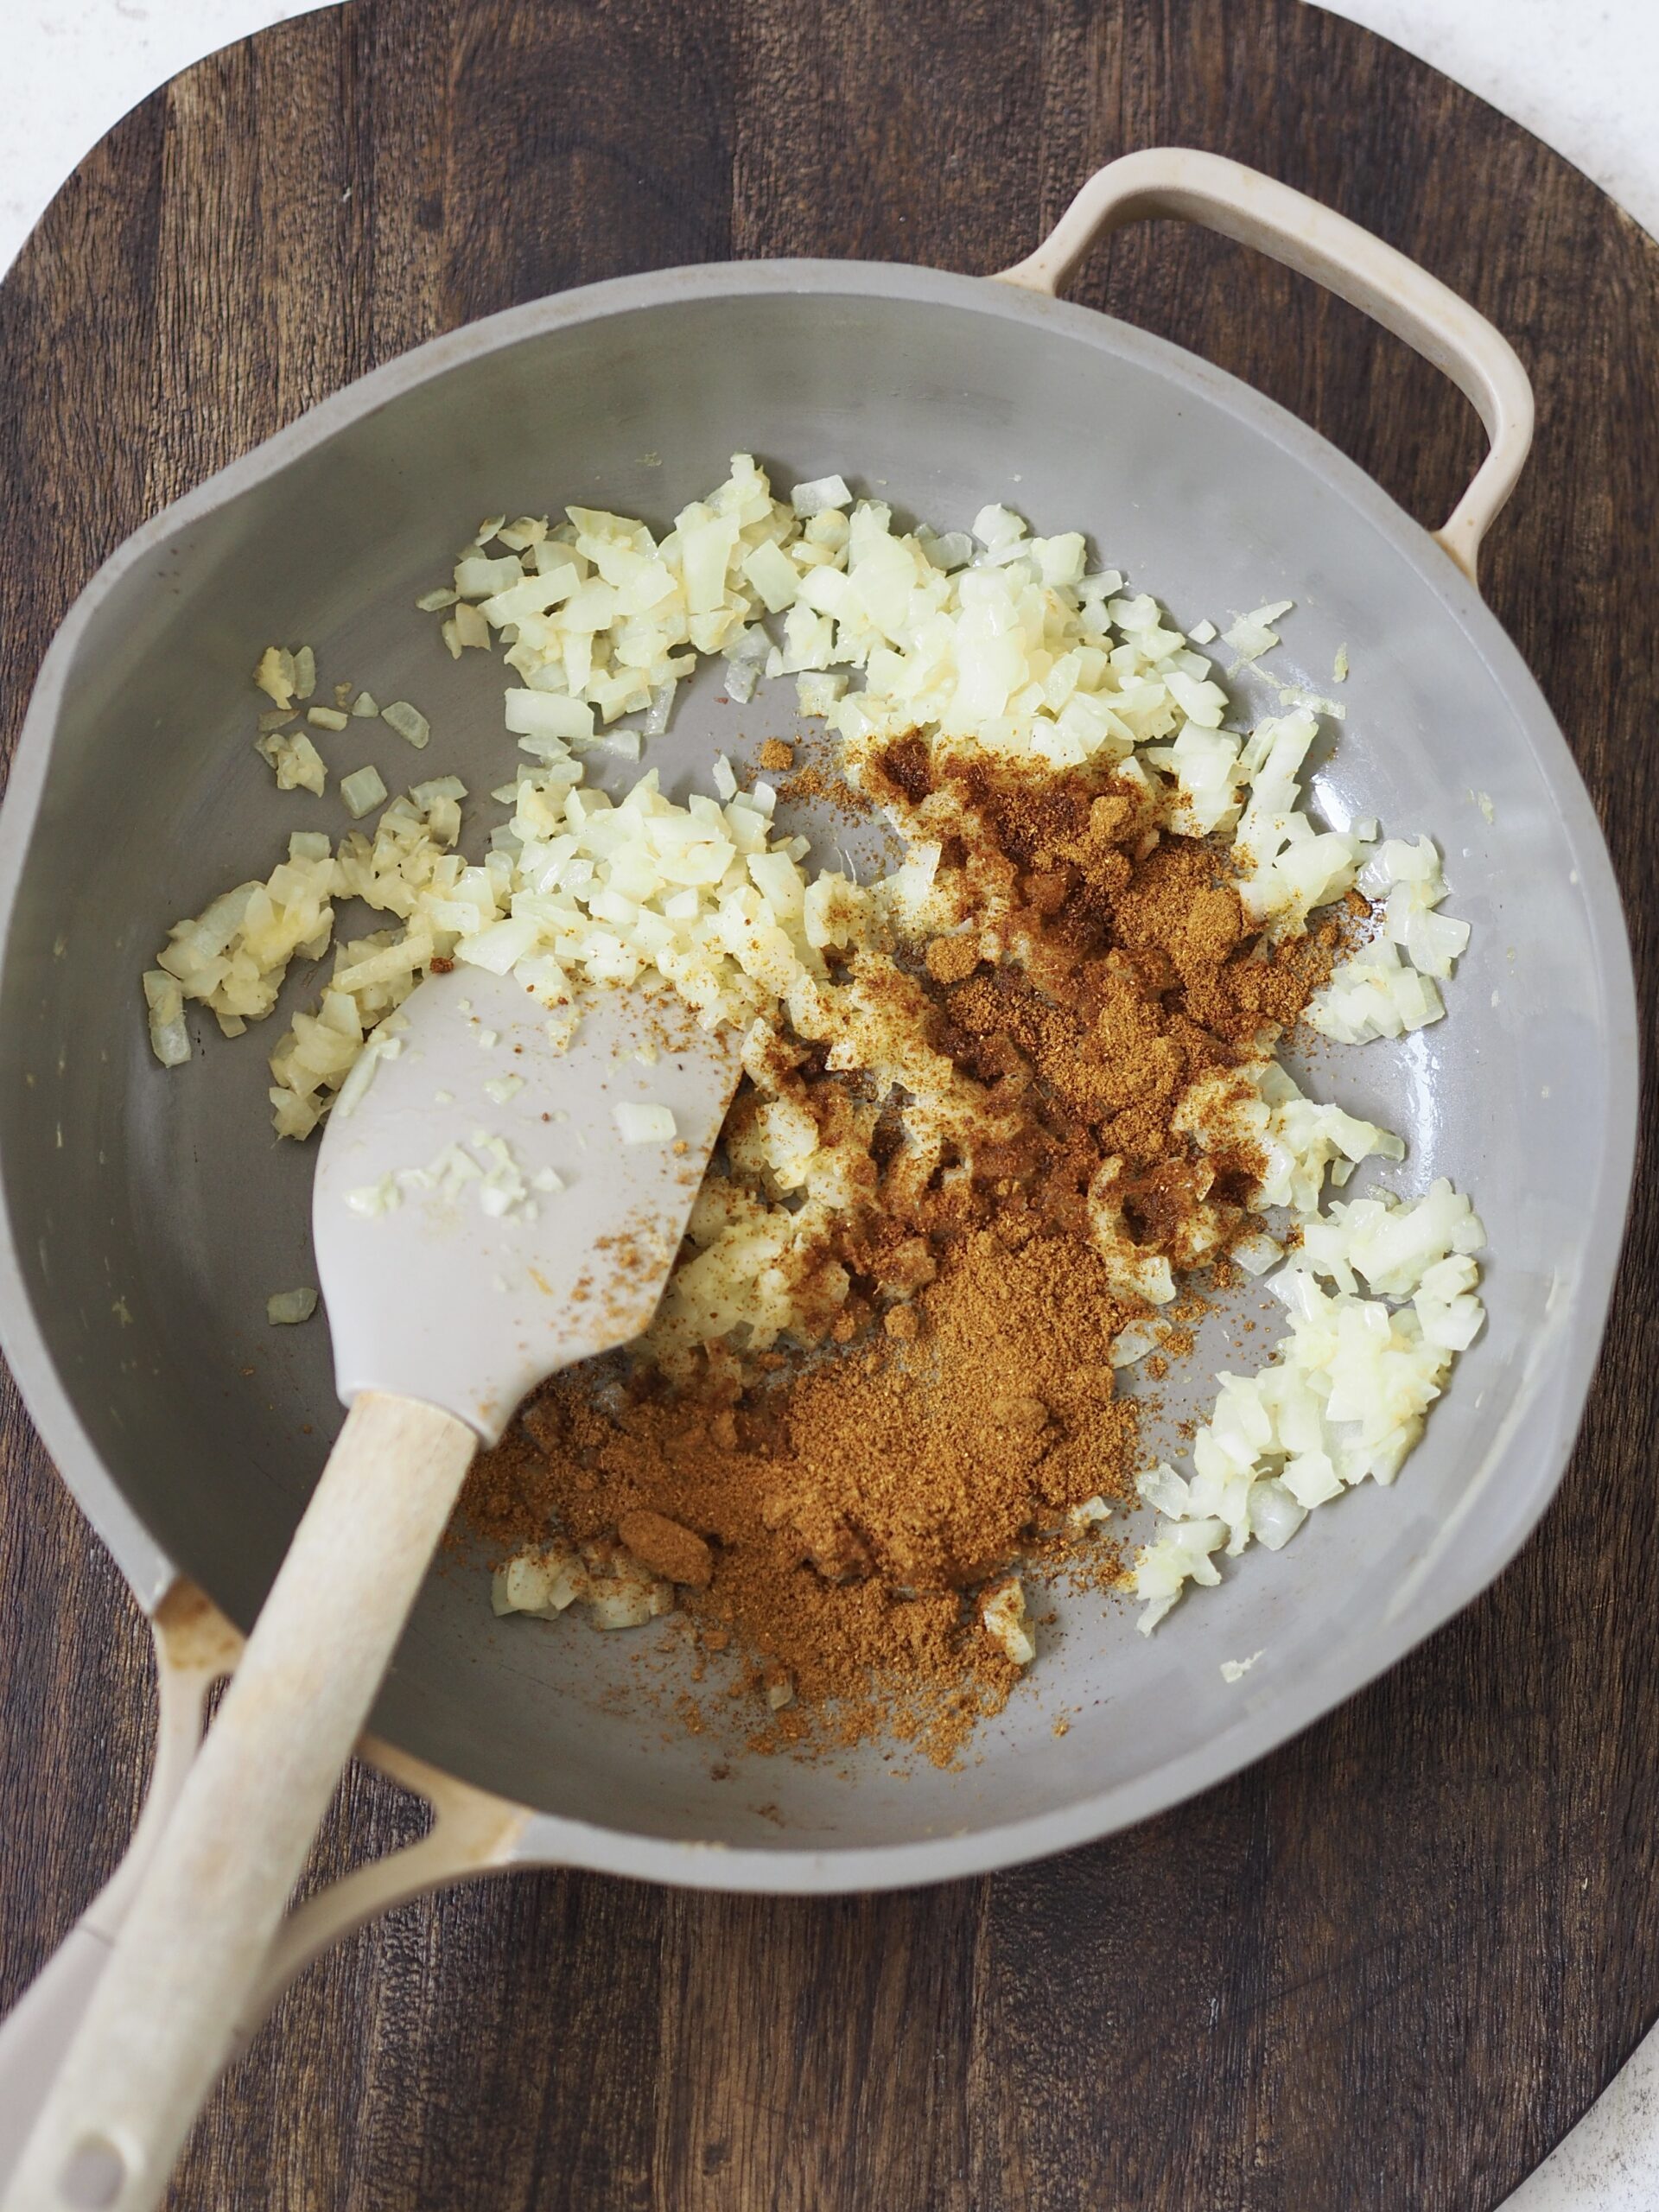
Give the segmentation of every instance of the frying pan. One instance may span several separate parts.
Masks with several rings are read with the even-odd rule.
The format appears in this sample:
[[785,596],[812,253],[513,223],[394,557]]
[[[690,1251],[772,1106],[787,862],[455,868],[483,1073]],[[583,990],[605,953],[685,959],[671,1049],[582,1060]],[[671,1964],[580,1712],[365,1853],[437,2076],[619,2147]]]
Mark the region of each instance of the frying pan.
[[[683,268],[588,287],[505,313],[429,343],[344,391],[144,526],[104,566],[73,609],[41,670],[1,819],[0,1332],[41,1435],[155,1625],[162,1689],[156,1779],[127,1861],[0,2034],[0,2110],[27,2108],[100,1967],[130,1885],[198,1741],[201,1698],[259,1606],[336,1423],[326,1331],[266,1327],[266,1294],[308,1281],[308,1153],[269,1135],[260,1033],[164,1073],[149,1059],[136,984],[168,920],[270,863],[296,813],[247,759],[248,669],[271,639],[313,643],[323,676],[418,701],[437,733],[416,773],[454,771],[484,793],[511,765],[487,656],[452,665],[412,607],[480,514],[588,501],[664,520],[751,449],[786,484],[840,469],[907,515],[959,527],[988,499],[1015,503],[1040,531],[1077,526],[1185,626],[1277,599],[1297,601],[1276,676],[1324,694],[1346,645],[1345,728],[1312,778],[1324,817],[1435,834],[1471,939],[1441,1025],[1319,1063],[1318,1086],[1407,1135],[1408,1188],[1445,1173],[1472,1193],[1489,1230],[1488,1320],[1395,1489],[1357,1491],[1142,1639],[1115,1605],[1062,1596],[1038,1667],[960,1770],[895,1776],[878,1748],[828,1763],[748,1759],[716,1780],[707,1739],[670,1734],[641,1686],[636,1638],[492,1618],[482,1572],[452,1568],[430,1580],[384,1691],[365,1755],[431,1798],[430,1834],[307,1904],[278,1937],[249,2031],[300,1964],[349,1926],[419,1890],[495,1866],[565,1863],[696,1886],[798,1892],[880,1888],[969,1874],[1092,1840],[1203,1789],[1277,1745],[1389,1666],[1491,1580],[1534,1526],[1558,1482],[1581,1414],[1614,1275],[1634,1148],[1636,1019],[1628,951],[1612,873],[1585,791],[1538,689],[1476,590],[1477,549],[1525,459],[1532,398],[1516,357],[1488,322],[1389,247],[1278,183],[1207,154],[1158,149],[1101,170],[1032,259],[993,281],[887,264],[806,261]],[[1054,296],[1069,268],[1103,232],[1152,214],[1202,221],[1327,283],[1442,366],[1479,410],[1492,449],[1445,530],[1430,537],[1334,449],[1264,398],[1181,350]],[[739,711],[705,678],[651,753],[678,794],[740,734],[789,734],[776,701]],[[340,744],[397,787],[412,779],[407,748],[379,723],[354,724]],[[1192,1364],[1191,1409],[1228,1347],[1212,1330]],[[1217,1661],[1261,1650],[1247,1678],[1225,1682]],[[1247,702],[1274,704],[1269,679],[1246,672]]]

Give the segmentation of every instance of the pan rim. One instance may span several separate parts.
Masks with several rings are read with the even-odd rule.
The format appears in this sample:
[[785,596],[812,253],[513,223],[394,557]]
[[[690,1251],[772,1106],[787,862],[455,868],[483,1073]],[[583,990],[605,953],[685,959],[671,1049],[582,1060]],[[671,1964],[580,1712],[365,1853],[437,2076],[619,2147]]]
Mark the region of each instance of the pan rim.
[[[1488,1586],[1529,1537],[1557,1491],[1580,1424],[1614,1287],[1635,1160],[1640,1041],[1630,944],[1610,855],[1572,753],[1531,672],[1486,604],[1435,541],[1351,461],[1278,404],[1186,350],[1100,312],[978,277],[903,264],[841,259],[703,264],[614,278],[507,308],[431,340],[346,385],[139,526],[105,559],[71,606],[42,662],[18,739],[0,820],[0,975],[9,957],[22,863],[41,805],[68,674],[99,610],[130,570],[168,542],[385,405],[482,357],[576,324],[682,304],[767,295],[875,298],[961,308],[1055,332],[1153,371],[1176,389],[1224,410],[1320,479],[1426,582],[1482,664],[1562,816],[1602,994],[1605,1096],[1577,1294],[1528,1402],[1529,1429],[1497,1446],[1526,1477],[1519,1511],[1491,1550],[1465,1555],[1342,1661],[1277,1689],[1220,1738],[1058,1808],[973,1830],[880,1846],[741,1847],[642,1834],[532,1809],[515,1862],[574,1865],[697,1888],[808,1893],[903,1887],[988,1872],[1100,1839],[1213,1786],[1287,1741],[1385,1672]],[[135,1510],[86,1430],[40,1322],[17,1245],[3,1136],[0,1135],[0,1338],[30,1416],[64,1479],[148,1612],[177,1573]]]

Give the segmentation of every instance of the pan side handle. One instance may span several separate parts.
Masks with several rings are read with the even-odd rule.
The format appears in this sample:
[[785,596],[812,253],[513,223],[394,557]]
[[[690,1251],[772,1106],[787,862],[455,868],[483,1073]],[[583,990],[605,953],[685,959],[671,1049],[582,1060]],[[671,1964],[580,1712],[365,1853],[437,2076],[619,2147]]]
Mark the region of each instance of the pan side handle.
[[[155,1761],[149,1791],[125,1857],[0,2025],[0,2195],[6,2190],[39,2108],[99,1986],[130,1901],[200,1746],[207,1696],[214,1684],[234,1673],[245,1638],[195,1586],[181,1578],[167,1591],[153,1618],[159,1706]],[[357,1745],[358,1756],[429,1802],[434,1822],[422,1840],[344,1876],[291,1913],[278,1928],[254,1992],[238,2018],[232,2055],[238,2056],[292,1980],[327,1948],[363,1923],[417,1895],[518,1863],[520,1841],[531,1817],[527,1809],[463,1783],[372,1737]]]
[[0,2026],[0,2192],[9,2182],[41,2106],[102,1977],[136,1886],[160,1839],[200,1743],[207,1695],[214,1683],[232,1671],[242,1647],[242,1637],[193,1586],[181,1580],[166,1592],[152,1620],[157,1669],[158,1714],[155,1757],[149,1788],[125,1856]]
[[429,1801],[435,1818],[424,1837],[346,1875],[294,1910],[276,1931],[263,1974],[238,2019],[234,2050],[238,2055],[293,1980],[315,1958],[359,1926],[419,1895],[520,1864],[519,1845],[532,1815],[527,1808],[467,1784],[374,1738],[365,1736],[356,1747],[359,1758]]
[[1103,168],[1086,181],[1052,232],[1028,258],[997,275],[996,280],[1052,296],[1093,242],[1132,221],[1160,216],[1193,221],[1268,254],[1359,307],[1446,374],[1474,404],[1491,441],[1486,459],[1435,540],[1474,585],[1480,543],[1515,486],[1530,446],[1534,419],[1532,385],[1515,350],[1495,327],[1440,280],[1366,230],[1281,182],[1224,157],[1194,149],[1160,148],[1133,152]]

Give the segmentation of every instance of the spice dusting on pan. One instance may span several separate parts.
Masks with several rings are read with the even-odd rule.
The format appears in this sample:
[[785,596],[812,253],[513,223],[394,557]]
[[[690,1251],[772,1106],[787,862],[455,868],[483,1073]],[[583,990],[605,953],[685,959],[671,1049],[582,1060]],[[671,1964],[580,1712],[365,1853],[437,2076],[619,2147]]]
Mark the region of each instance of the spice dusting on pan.
[[[1293,1022],[1339,950],[1337,926],[1271,945],[1249,926],[1224,856],[1205,842],[1164,836],[1146,790],[1085,770],[1057,776],[934,759],[921,738],[902,738],[871,757],[865,780],[906,830],[939,841],[926,928],[841,949],[830,972],[856,1001],[857,1045],[777,1025],[754,1046],[677,1274],[655,1326],[632,1351],[562,1374],[531,1398],[504,1445],[477,1463],[463,1504],[470,1525],[504,1556],[554,1539],[580,1546],[617,1536],[641,1567],[672,1584],[710,1649],[735,1643],[766,1707],[755,1745],[853,1741],[888,1728],[948,1762],[980,1715],[999,1709],[1034,1647],[1011,1565],[1033,1559],[1113,1583],[1122,1570],[1109,1532],[1111,1506],[1132,1493],[1135,1404],[1117,1392],[1113,1354],[1124,1331],[1154,1319],[1151,1268],[1224,1264],[1230,1244],[1260,1230],[1249,1204],[1264,1161],[1231,1128],[1228,1076],[1253,1056],[1263,1026]],[[775,1254],[770,1322],[714,1331],[723,1308],[696,1271],[733,1224],[799,1194],[779,1128],[836,1183],[837,1203]],[[1166,1306],[1160,1336],[1184,1338]]]

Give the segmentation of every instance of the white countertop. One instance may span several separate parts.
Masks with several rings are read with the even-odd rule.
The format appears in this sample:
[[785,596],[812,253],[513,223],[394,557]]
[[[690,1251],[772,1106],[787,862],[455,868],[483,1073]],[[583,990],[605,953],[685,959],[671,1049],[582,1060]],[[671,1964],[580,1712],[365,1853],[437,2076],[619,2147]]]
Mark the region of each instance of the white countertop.
[[[1659,238],[1659,125],[1654,121],[1652,88],[1659,83],[1659,8],[1655,0],[1332,0],[1337,11],[1388,37],[1469,86],[1570,158]],[[63,179],[110,126],[158,84],[213,49],[319,3],[314,0],[9,0],[6,53],[11,115],[29,118],[29,128],[0,138],[0,271],[3,271]],[[1505,2212],[1659,2212],[1659,2031],[1656,2032],[1573,2135],[1511,2199]]]

